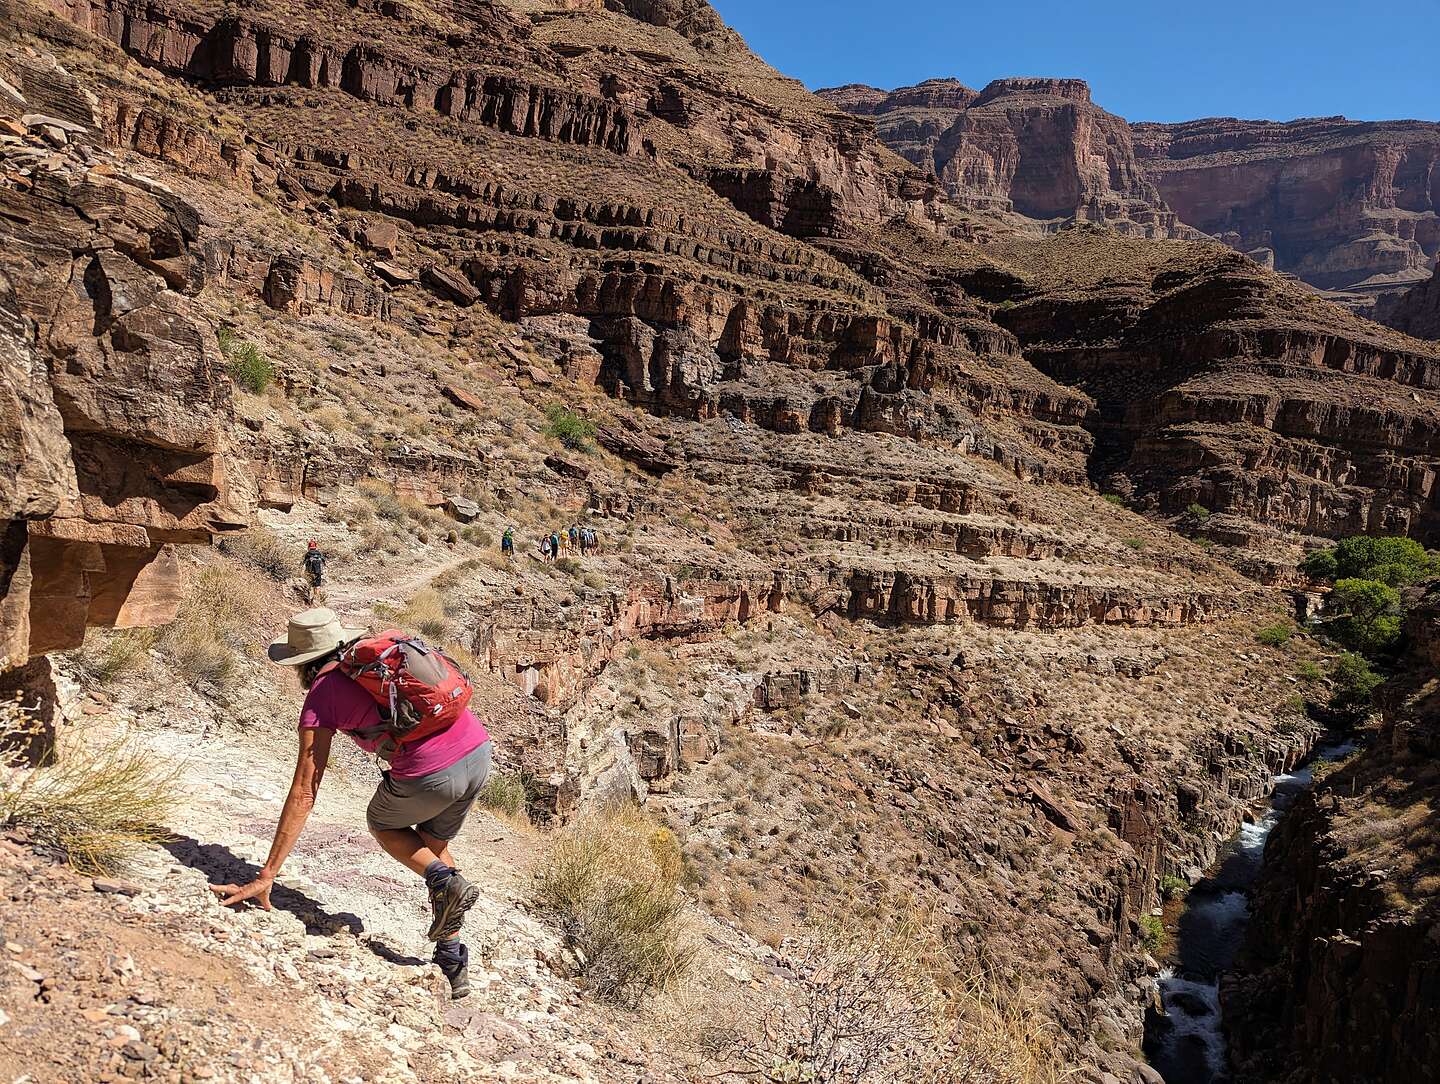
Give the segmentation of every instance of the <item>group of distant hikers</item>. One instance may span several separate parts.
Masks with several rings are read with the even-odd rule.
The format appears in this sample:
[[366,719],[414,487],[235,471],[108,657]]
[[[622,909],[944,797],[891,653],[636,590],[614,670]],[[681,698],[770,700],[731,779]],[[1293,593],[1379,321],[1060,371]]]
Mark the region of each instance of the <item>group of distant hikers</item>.
[[[269,911],[274,884],[313,810],[337,731],[385,764],[366,813],[368,829],[383,851],[424,880],[432,914],[427,936],[435,943],[433,959],[447,978],[454,1000],[469,995],[468,949],[458,937],[466,915],[479,899],[479,888],[462,875],[450,847],[489,777],[493,744],[485,723],[471,711],[472,681],[444,651],[413,634],[395,628],[379,632],[344,625],[333,610],[317,606],[291,617],[286,634],[270,643],[269,658],[293,669],[305,695],[298,719],[298,760],[265,863],[248,884],[211,884],[222,905],[233,906],[250,901]],[[570,549],[586,555],[600,553],[600,539],[594,528],[573,525],[540,537],[540,557],[550,564]],[[326,557],[313,539],[308,544],[302,563],[313,590],[323,586]],[[509,559],[515,554],[515,530],[507,527],[501,538],[502,553]]]
[[[570,552],[577,552],[584,557],[599,554],[601,545],[598,532],[592,528],[572,525],[566,529],[560,529],[541,536],[538,546],[541,559],[547,563],[553,563]],[[513,536],[509,552],[513,555]],[[505,543],[502,539],[502,550]]]

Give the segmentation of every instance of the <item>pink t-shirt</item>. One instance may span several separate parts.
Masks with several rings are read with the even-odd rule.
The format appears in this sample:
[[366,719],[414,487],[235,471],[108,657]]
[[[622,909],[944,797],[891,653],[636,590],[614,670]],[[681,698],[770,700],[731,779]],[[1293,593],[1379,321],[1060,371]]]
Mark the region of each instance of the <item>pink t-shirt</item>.
[[[312,684],[305,699],[300,718],[300,728],[331,729],[347,733],[364,751],[374,752],[381,740],[361,738],[354,731],[380,726],[378,706],[367,692],[343,673],[333,670],[319,676]],[[442,731],[415,743],[402,745],[390,762],[390,770],[396,777],[411,778],[423,776],[450,767],[489,740],[488,731],[479,719],[467,709],[454,724]]]

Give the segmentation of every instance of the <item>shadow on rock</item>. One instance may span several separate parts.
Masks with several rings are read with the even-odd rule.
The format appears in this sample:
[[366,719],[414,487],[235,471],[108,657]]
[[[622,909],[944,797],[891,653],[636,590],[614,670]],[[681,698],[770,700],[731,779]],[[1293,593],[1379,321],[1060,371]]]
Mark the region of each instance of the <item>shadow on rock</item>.
[[[181,835],[164,844],[165,849],[178,861],[205,874],[211,883],[244,885],[253,879],[259,870],[254,864],[240,858],[223,845],[211,843],[203,844],[192,838]],[[310,934],[328,935],[345,929],[357,937],[366,929],[360,917],[350,912],[331,912],[305,893],[276,882],[270,894],[273,907],[294,915],[302,921]]]

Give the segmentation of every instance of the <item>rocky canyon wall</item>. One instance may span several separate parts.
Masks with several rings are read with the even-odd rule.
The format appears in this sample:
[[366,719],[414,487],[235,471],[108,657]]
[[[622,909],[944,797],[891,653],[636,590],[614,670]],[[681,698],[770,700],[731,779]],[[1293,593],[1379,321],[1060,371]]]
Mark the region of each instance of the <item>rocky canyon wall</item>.
[[1440,255],[1440,124],[1418,121],[1358,122],[1339,117],[1280,122],[1209,119],[1176,124],[1129,123],[1094,106],[1085,83],[1075,80],[999,80],[977,93],[950,79],[887,92],[856,85],[818,92],[844,111],[872,118],[880,138],[910,161],[933,172],[961,204],[1006,210],[1043,221],[1074,217],[1152,236],[1186,236],[1187,229],[1215,237],[1260,263],[1326,290],[1362,313],[1426,277]]
[[1440,786],[1435,764],[1440,748],[1440,707],[1433,677],[1439,657],[1440,601],[1432,595],[1413,610],[1406,624],[1412,647],[1408,669],[1382,691],[1383,723],[1365,736],[1366,746],[1302,800],[1271,837],[1239,968],[1221,989],[1235,1064],[1247,1081],[1305,1080],[1322,1084],[1408,1084],[1440,1078],[1440,1038],[1432,1025],[1440,1005],[1440,954],[1435,935],[1440,909],[1440,879],[1437,875],[1434,806]]
[[213,328],[194,299],[204,281],[199,212],[163,186],[117,164],[103,147],[93,99],[53,58],[0,53],[4,79],[17,93],[0,96],[0,355],[6,378],[0,385],[0,439],[10,468],[0,479],[3,554],[0,558],[0,655],[17,667],[33,656],[78,645],[88,625],[142,626],[167,621],[180,601],[174,545],[201,542],[245,522],[249,502],[226,461],[226,432],[234,414]]

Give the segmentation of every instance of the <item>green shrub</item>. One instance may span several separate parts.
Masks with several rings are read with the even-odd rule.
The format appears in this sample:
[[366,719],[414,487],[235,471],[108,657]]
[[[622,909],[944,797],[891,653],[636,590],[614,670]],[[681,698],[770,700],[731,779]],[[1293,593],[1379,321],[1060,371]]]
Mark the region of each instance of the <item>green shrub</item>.
[[1330,705],[1333,710],[1353,718],[1363,717],[1372,709],[1375,691],[1383,684],[1383,677],[1373,669],[1369,662],[1361,656],[1353,653],[1345,653],[1337,662],[1332,671],[1333,692]]
[[1294,632],[1293,627],[1286,623],[1279,623],[1259,629],[1256,633],[1255,640],[1263,646],[1272,647],[1282,647],[1290,641]]
[[488,778],[477,799],[482,807],[496,813],[511,817],[520,817],[526,814],[527,802],[527,794],[523,779],[518,773],[495,771]]
[[1161,896],[1165,899],[1172,900],[1180,898],[1188,893],[1190,886],[1188,881],[1172,874],[1166,874],[1161,878],[1160,887]]
[[1337,575],[1337,563],[1334,549],[1321,549],[1309,551],[1299,563],[1299,570],[1310,580],[1316,582],[1333,582]]
[[1322,669],[1315,663],[1307,660],[1302,662],[1297,669],[1296,676],[1303,682],[1310,684],[1318,683],[1324,676]]
[[561,572],[574,577],[578,578],[582,570],[582,566],[578,560],[568,557],[562,557],[555,561],[554,567]]
[[559,929],[591,988],[601,999],[634,1007],[652,991],[663,990],[687,971],[696,951],[685,925],[683,900],[679,888],[683,860],[675,836],[631,804],[590,811],[556,833],[548,852],[532,870],[532,899],[539,914]]
[[593,450],[591,443],[596,431],[595,424],[580,416],[561,404],[551,404],[545,411],[547,422],[545,429],[546,435],[559,440],[564,446],[570,449],[587,453]]
[[1210,518],[1211,514],[1209,509],[1198,503],[1191,503],[1185,510],[1186,518],[1203,523]]
[[1153,955],[1158,955],[1163,950],[1166,943],[1167,936],[1162,919],[1158,916],[1146,914],[1139,919],[1142,936],[1142,942],[1147,952]]
[[239,338],[232,329],[222,328],[216,335],[227,371],[237,385],[256,395],[262,394],[275,377],[274,367],[254,343]]
[[1127,503],[1123,497],[1118,494],[1112,493],[1107,493],[1102,495],[1102,499],[1111,504],[1121,507],[1127,507]]
[[1144,539],[1130,537],[1122,540],[1123,545],[1137,552],[1145,550],[1148,544]]

